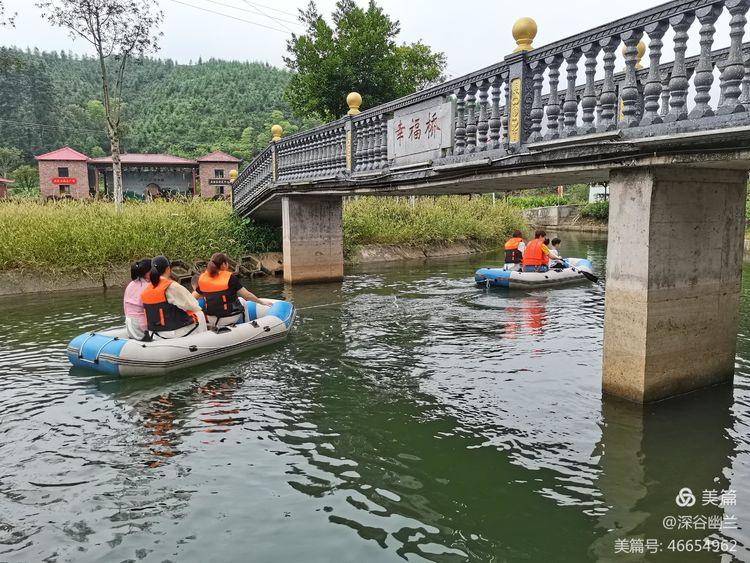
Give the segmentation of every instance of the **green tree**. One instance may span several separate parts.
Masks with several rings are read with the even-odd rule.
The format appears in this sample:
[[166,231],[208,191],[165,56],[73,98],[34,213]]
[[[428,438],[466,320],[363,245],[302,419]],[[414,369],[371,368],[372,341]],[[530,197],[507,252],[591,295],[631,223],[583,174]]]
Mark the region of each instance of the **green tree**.
[[120,210],[123,201],[122,172],[120,160],[123,110],[122,93],[127,69],[130,62],[158,49],[158,37],[154,32],[163,19],[163,13],[158,10],[158,3],[154,0],[43,0],[36,4],[52,24],[69,30],[73,38],[82,38],[93,46],[97,55],[102,92],[102,100],[111,150],[113,166],[113,188],[115,207]]
[[7,178],[12,170],[16,168],[22,161],[22,152],[18,148],[12,147],[0,147],[0,177]]
[[28,165],[21,165],[11,173],[11,178],[16,182],[12,185],[14,191],[30,192],[38,188],[39,184],[38,168]]
[[393,20],[372,0],[365,9],[358,7],[354,0],[339,0],[332,15],[333,29],[320,14],[312,1],[306,10],[300,12],[299,20],[308,28],[303,36],[294,34],[287,44],[288,56],[284,58],[287,67],[296,72],[290,80],[286,96],[295,113],[304,116],[316,116],[329,120],[338,117],[346,111],[345,95],[354,90],[360,93],[368,108],[408,94],[442,80],[447,58],[442,52],[434,52],[421,42],[398,45],[395,40],[400,32],[399,22]]

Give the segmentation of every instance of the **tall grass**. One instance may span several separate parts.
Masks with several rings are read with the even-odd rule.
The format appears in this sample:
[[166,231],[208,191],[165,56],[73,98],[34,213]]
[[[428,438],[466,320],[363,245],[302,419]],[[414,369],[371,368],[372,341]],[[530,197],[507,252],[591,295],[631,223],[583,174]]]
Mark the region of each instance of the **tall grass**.
[[[61,273],[79,271],[97,274],[142,257],[163,254],[170,258],[191,261],[206,259],[214,252],[221,251],[233,257],[252,252],[280,250],[279,230],[234,215],[228,203],[201,200],[179,201],[156,201],[148,204],[132,202],[125,203],[123,212],[118,214],[111,203],[84,201],[64,201],[42,204],[37,201],[20,199],[0,202],[0,270],[41,270]],[[523,230],[526,226],[520,211],[498,200],[494,207],[489,197],[444,196],[416,198],[413,208],[408,199],[364,197],[348,200],[344,207],[344,231],[345,251],[349,254],[358,245],[375,243],[392,244],[469,241],[496,243],[503,240],[515,229]]]
[[510,196],[504,199],[511,206],[523,209],[564,205],[572,203],[572,201],[567,197],[556,195],[532,195],[528,196]]
[[398,244],[465,241],[470,240],[489,243],[504,240],[515,229],[525,230],[526,225],[520,210],[498,200],[494,206],[490,197],[442,196],[416,198],[413,207],[408,198],[361,197],[348,200],[344,207],[343,219],[345,248],[349,253],[358,245],[375,243]]
[[81,270],[93,273],[104,272],[114,264],[123,264],[145,256],[164,255],[189,261],[205,259],[218,250],[234,256],[254,251],[279,250],[280,243],[277,231],[234,216],[228,203],[210,201],[126,203],[123,212],[118,214],[110,203],[67,201],[43,204],[27,200],[11,200],[0,204],[0,270],[17,269],[47,270],[61,272]]

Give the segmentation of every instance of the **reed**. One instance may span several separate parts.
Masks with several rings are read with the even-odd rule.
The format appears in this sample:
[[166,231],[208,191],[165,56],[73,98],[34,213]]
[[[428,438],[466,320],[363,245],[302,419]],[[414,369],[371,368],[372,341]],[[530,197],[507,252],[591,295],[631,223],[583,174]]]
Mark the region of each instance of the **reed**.
[[413,201],[406,197],[396,198],[362,197],[346,200],[343,216],[345,246],[349,252],[358,245],[378,243],[383,244],[399,244],[466,241],[470,240],[485,243],[497,243],[506,239],[514,229],[526,230],[526,224],[520,210],[498,199],[494,204],[489,196],[442,196],[438,197],[417,197]]
[[227,203],[210,201],[159,201],[147,204],[130,202],[126,204],[122,213],[117,213],[110,203],[91,201],[65,201],[42,204],[37,201],[20,199],[0,202],[0,270],[20,269],[59,272],[82,271],[93,273],[103,272],[115,265],[120,265],[145,256],[164,255],[189,261],[207,259],[213,252],[222,251],[233,257],[255,251],[279,250],[280,244],[277,229],[258,225],[235,216]]
[[[148,203],[127,202],[122,213],[117,213],[111,203],[91,201],[67,201],[44,203],[26,198],[0,202],[0,270],[25,270],[63,273],[79,271],[91,274],[99,274],[137,259],[161,254],[190,262],[207,259],[212,253],[219,251],[235,256],[256,252],[277,251],[281,246],[279,229],[237,217],[226,202],[194,200],[182,201],[159,201]],[[526,226],[519,209],[498,201],[494,206],[490,197],[444,196],[415,198],[413,206],[409,198],[361,197],[347,200],[343,214],[345,250],[348,256],[356,246],[367,244],[401,244],[468,241],[497,244],[506,238],[516,228],[523,230]]]

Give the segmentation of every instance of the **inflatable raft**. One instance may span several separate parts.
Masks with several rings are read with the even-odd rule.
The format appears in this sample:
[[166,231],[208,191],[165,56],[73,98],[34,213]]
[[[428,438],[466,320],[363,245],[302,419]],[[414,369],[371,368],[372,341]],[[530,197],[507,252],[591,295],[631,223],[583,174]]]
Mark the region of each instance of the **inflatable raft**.
[[486,287],[521,288],[527,289],[558,286],[588,281],[597,282],[598,278],[593,275],[592,266],[590,260],[579,258],[565,259],[570,267],[562,269],[554,269],[543,273],[531,272],[523,272],[500,268],[481,268],[475,272],[475,281],[477,285]]
[[147,342],[129,339],[125,327],[81,334],[69,343],[67,350],[69,360],[73,365],[106,373],[125,376],[136,375],[159,375],[198,365],[284,340],[290,331],[296,312],[292,304],[286,301],[272,300],[273,304],[269,307],[248,301],[246,321],[240,324],[224,327],[173,339],[157,339]]

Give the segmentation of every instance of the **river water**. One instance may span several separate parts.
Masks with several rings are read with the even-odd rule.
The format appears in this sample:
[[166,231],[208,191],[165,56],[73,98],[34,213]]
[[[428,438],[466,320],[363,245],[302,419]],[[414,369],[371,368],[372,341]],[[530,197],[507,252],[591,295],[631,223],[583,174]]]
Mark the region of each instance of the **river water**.
[[[604,290],[600,284],[517,294],[474,287],[472,273],[477,267],[497,263],[499,257],[484,255],[349,270],[343,284],[287,288],[273,279],[249,284],[265,296],[291,298],[300,310],[292,336],[283,344],[164,378],[121,378],[70,370],[65,355],[66,342],[81,331],[119,323],[121,291],[62,292],[52,296],[2,298],[0,334],[0,561],[308,562],[475,561],[750,561],[750,284],[744,289],[735,384],[643,408],[600,395],[600,380]],[[591,257],[599,273],[604,271],[605,240],[568,240],[564,254]],[[676,495],[688,486],[697,499],[693,507],[677,507]],[[689,553],[677,540],[701,540],[702,551]]]

